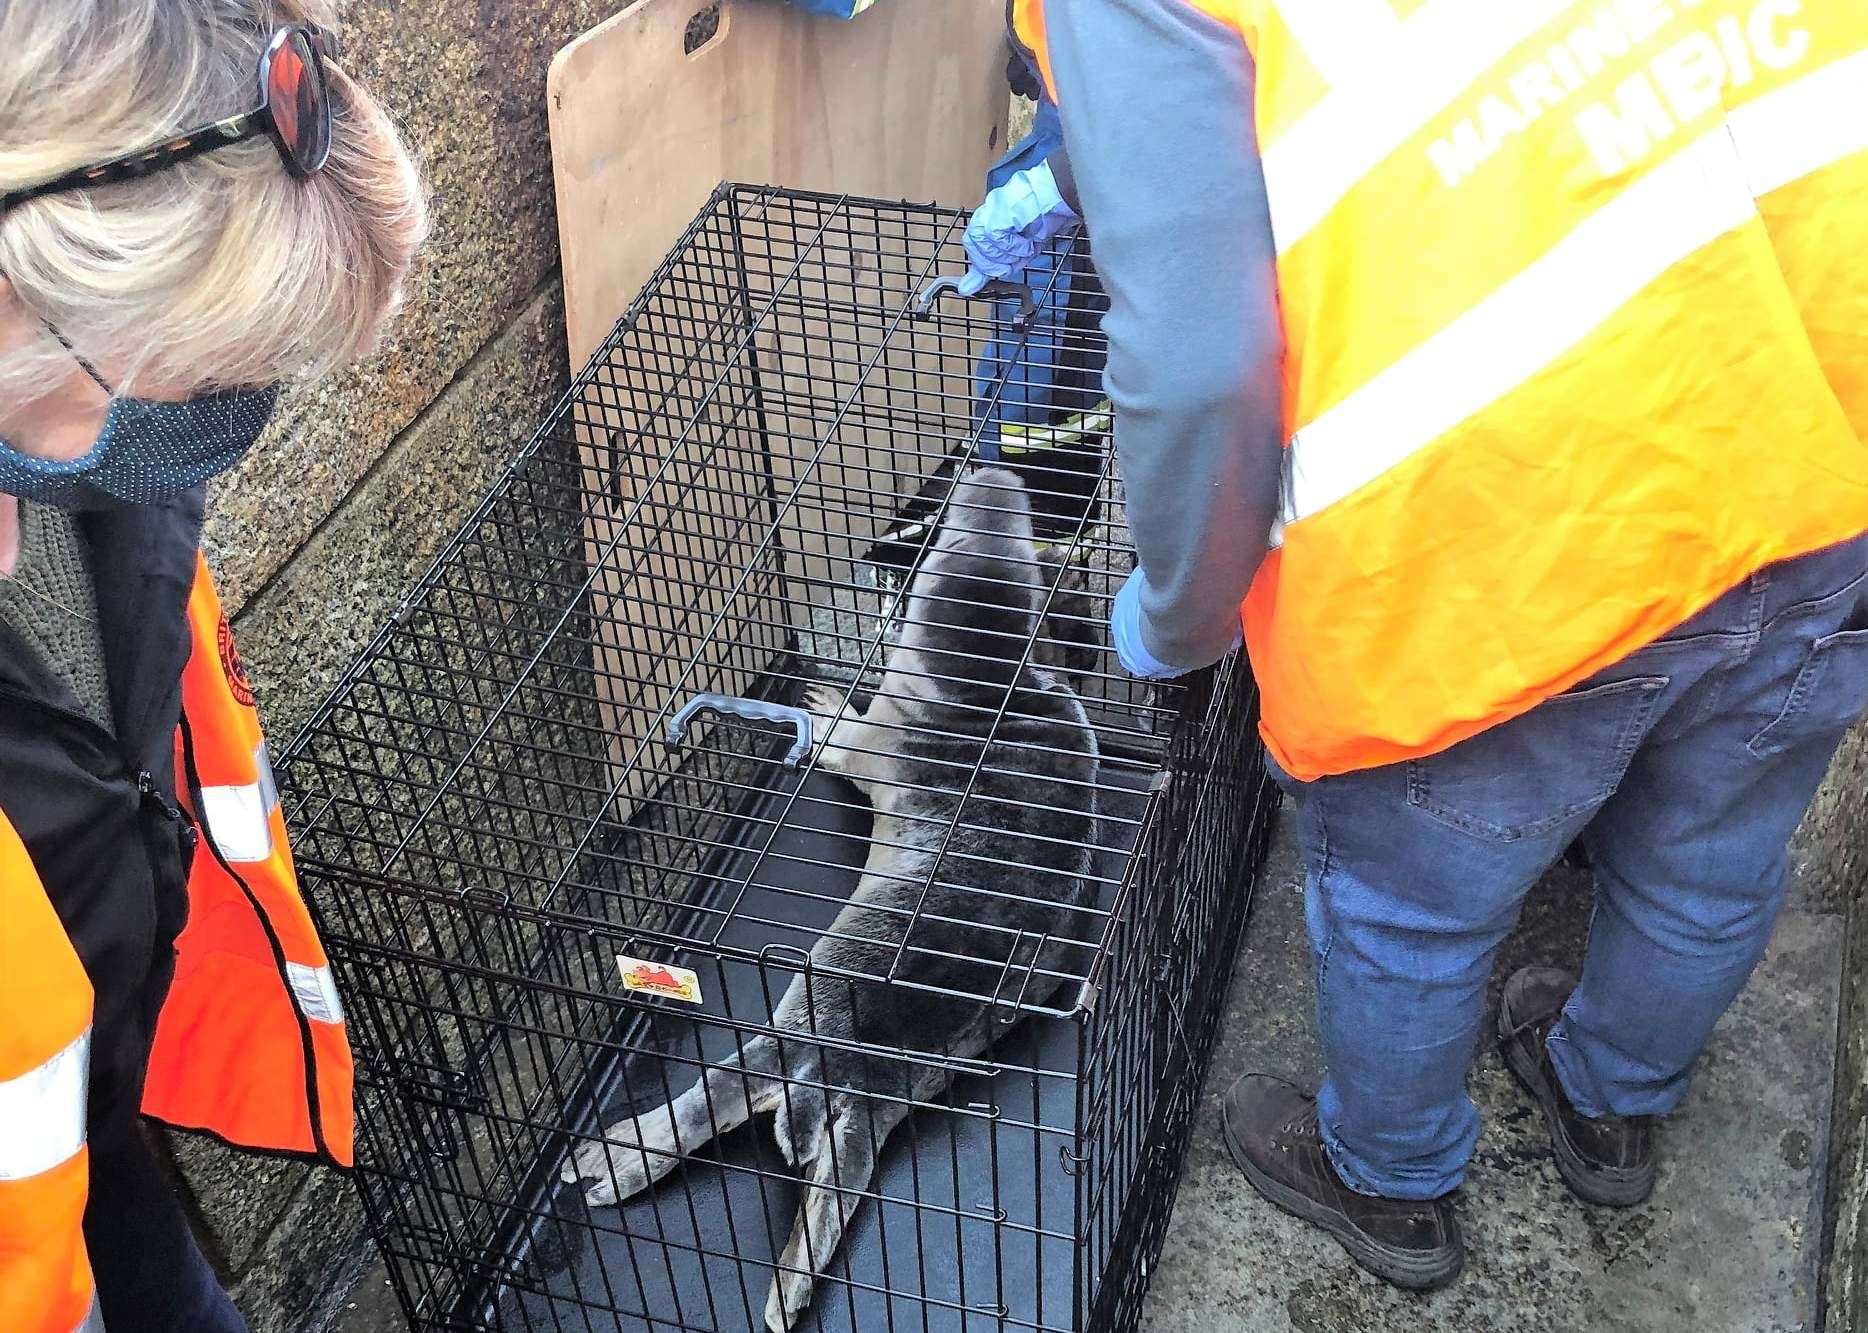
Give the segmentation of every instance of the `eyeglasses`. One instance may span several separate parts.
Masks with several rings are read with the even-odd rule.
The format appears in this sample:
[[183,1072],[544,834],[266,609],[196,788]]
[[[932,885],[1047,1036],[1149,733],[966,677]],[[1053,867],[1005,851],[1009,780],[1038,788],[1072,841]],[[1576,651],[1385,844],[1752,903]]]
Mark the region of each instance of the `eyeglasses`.
[[324,59],[337,54],[334,37],[316,26],[301,24],[279,28],[268,41],[258,63],[259,105],[251,111],[212,123],[156,145],[0,195],[0,214],[33,198],[137,179],[187,160],[265,134],[271,138],[290,174],[303,178],[321,170],[329,155],[332,134],[331,113]]

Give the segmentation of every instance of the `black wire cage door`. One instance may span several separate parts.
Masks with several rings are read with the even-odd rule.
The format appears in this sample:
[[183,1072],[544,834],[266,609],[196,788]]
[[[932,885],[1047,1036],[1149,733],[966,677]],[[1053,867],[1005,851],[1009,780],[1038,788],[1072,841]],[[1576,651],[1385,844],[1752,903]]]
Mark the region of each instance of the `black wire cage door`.
[[[722,186],[491,493],[326,701],[280,765],[302,876],[343,983],[361,1075],[358,1186],[411,1327],[419,1330],[1132,1329],[1159,1248],[1274,800],[1255,741],[1255,692],[1241,660],[1159,687],[1122,674],[1101,627],[1131,558],[1103,403],[1092,388],[1061,393],[1051,421],[1022,429],[1018,457],[981,457],[982,424],[1025,360],[978,361],[989,337],[1059,358],[1098,333],[1020,301],[916,303],[930,282],[960,265],[964,213],[747,186]],[[1088,262],[1078,238],[1064,238],[1049,273]]]

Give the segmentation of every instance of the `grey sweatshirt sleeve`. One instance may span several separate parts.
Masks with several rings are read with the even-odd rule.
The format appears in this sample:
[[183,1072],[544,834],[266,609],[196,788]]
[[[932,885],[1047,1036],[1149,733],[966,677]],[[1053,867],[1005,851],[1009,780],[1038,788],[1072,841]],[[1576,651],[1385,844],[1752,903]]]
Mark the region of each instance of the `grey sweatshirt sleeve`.
[[1281,458],[1280,331],[1276,295],[1275,255],[1253,115],[1253,70],[1243,39],[1181,0],[1048,0],[1047,32],[1071,174],[1110,307],[1104,323],[1110,344],[1106,375],[1132,533],[1142,571],[1143,643],[1162,663],[1189,668],[1216,661],[1235,643],[1240,603],[1265,552],[1277,504]]

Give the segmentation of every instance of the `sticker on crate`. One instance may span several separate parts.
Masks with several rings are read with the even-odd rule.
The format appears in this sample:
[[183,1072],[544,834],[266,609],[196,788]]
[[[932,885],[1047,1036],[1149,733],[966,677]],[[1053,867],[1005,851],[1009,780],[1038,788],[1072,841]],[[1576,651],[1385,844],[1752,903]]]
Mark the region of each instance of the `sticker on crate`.
[[624,988],[632,993],[641,992],[658,995],[699,1005],[703,1000],[698,973],[682,967],[619,955],[617,961]]

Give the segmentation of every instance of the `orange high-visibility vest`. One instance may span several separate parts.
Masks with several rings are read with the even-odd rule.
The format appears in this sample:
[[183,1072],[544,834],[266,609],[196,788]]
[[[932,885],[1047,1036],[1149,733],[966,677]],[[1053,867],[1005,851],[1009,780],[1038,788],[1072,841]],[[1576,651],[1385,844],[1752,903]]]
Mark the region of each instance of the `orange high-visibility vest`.
[[[1242,610],[1271,752],[1302,780],[1430,755],[1531,708],[1664,635],[1758,569],[1868,532],[1868,267],[1868,4],[1784,0],[1183,0],[1241,35],[1254,60],[1256,116],[1274,235],[1286,342],[1286,448],[1282,523]],[[1021,33],[1050,79],[1041,0],[1014,0]]]
[[0,816],[0,1328],[35,1333],[65,1333],[98,1327],[94,1291],[81,1228],[87,1194],[86,1095],[93,996],[89,981],[13,828]]
[[[176,943],[175,978],[159,1017],[142,1110],[170,1124],[211,1133],[237,1146],[309,1156],[347,1167],[352,1161],[352,1060],[331,971],[298,889],[257,713],[205,562],[200,559],[188,608],[192,645],[182,682],[183,715],[177,738],[178,784],[201,832],[188,883],[189,922]],[[64,1333],[101,1327],[80,1228],[87,1190],[84,1126],[92,988],[11,825],[0,815],[0,1147],[0,1328],[9,1333]]]
[[301,1153],[348,1167],[353,1152],[353,1069],[342,1010],[330,966],[299,890],[258,715],[205,561],[200,558],[188,610],[193,648],[182,677],[183,715],[177,741],[177,778],[202,834],[189,880],[189,922],[178,940],[175,979],[158,1021],[143,1105],[145,1113],[179,1127],[209,1131],[238,1146]]

